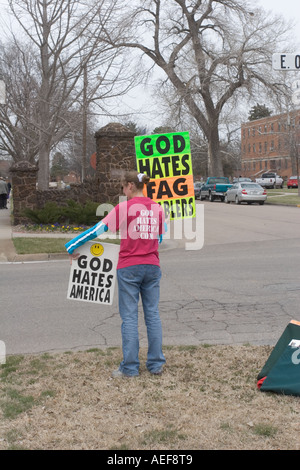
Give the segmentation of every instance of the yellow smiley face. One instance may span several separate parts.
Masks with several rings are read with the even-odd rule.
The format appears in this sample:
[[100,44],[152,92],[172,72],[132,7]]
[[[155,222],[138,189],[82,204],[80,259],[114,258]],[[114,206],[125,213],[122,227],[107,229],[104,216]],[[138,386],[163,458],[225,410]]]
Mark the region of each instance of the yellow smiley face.
[[90,251],[92,255],[97,257],[102,255],[104,250],[103,246],[99,243],[96,243],[91,246]]

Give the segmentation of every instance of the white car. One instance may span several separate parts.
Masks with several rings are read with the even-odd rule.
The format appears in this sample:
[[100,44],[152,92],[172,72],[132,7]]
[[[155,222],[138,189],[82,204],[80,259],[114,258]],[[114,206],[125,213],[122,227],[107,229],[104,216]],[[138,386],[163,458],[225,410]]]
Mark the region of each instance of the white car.
[[234,203],[239,204],[242,202],[246,202],[250,204],[255,202],[263,205],[267,198],[267,194],[266,190],[258,184],[253,182],[246,182],[242,183],[235,183],[232,187],[228,189],[225,195],[225,203],[236,202]]
[[274,189],[275,187],[279,188],[277,187],[283,188],[283,180],[280,176],[275,173],[271,172],[267,173],[263,173],[261,177],[256,179],[256,183],[260,184],[263,187],[270,188]]

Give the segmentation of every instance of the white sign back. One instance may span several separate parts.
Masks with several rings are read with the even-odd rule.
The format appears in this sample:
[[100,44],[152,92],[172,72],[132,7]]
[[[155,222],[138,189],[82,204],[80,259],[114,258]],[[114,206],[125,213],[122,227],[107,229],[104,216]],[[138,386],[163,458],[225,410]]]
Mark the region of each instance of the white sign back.
[[67,297],[69,299],[95,303],[97,304],[112,305],[116,280],[116,269],[118,260],[119,246],[111,243],[104,243],[97,241],[92,242],[87,242],[77,250],[73,251],[80,253],[79,259],[73,260],[70,273]]

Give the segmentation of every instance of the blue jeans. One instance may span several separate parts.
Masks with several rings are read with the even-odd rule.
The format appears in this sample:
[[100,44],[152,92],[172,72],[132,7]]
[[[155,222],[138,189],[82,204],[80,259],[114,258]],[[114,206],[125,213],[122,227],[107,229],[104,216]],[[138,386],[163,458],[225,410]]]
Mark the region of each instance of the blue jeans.
[[166,361],[162,351],[162,329],[158,306],[159,302],[161,270],[159,266],[143,264],[145,265],[136,265],[120,269],[117,272],[119,296],[119,308],[122,321],[121,331],[122,337],[123,360],[120,365],[120,369],[124,374],[132,376],[139,374],[139,347],[138,324],[138,311],[139,293],[141,295],[148,340],[148,349],[146,367],[151,372],[157,372]]

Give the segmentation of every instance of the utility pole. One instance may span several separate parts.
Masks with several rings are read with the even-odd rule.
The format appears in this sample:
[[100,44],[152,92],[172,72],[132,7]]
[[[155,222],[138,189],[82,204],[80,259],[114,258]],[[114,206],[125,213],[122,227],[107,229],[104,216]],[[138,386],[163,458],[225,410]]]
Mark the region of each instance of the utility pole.
[[0,104],[5,104],[6,102],[6,88],[5,83],[0,77]]
[[[272,57],[272,67],[274,70],[291,71],[300,71],[300,54],[294,53],[275,53]],[[293,88],[292,101],[294,105],[300,105],[300,79],[294,81]],[[295,125],[295,131],[296,163],[297,175],[298,191],[298,195],[300,198],[299,171],[299,161],[298,142],[299,136]]]
[[83,106],[82,117],[83,121],[82,134],[82,181],[83,183],[86,177],[87,167],[87,117],[88,109],[87,90],[88,84],[87,69],[87,65],[85,64],[83,68]]

